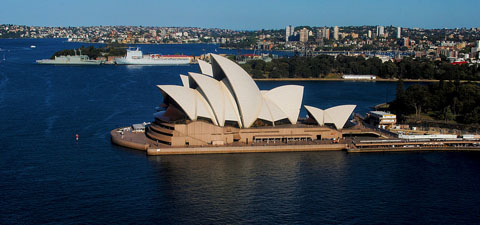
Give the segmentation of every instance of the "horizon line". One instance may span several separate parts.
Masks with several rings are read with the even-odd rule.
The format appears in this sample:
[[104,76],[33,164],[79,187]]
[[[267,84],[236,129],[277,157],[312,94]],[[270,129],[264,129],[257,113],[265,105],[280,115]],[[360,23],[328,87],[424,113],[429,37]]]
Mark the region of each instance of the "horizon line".
[[[284,30],[286,26],[288,26],[292,24],[289,24],[282,28],[272,28],[250,29],[237,29],[229,28],[211,27],[189,26],[171,26],[149,25],[79,25],[61,26],[39,25],[14,24],[12,23],[4,23],[0,25],[0,26],[7,25],[21,26],[34,27],[57,28],[82,27],[142,27],[165,28],[189,28],[212,29],[216,29],[238,31],[250,31],[273,30]],[[456,27],[452,28],[446,27],[441,28],[439,27],[435,28],[415,27],[400,26],[390,25],[379,25],[381,24],[373,25],[369,25],[363,24],[365,25],[345,25],[341,26],[339,25],[331,26],[325,25],[321,26],[317,25],[311,26],[313,25],[293,25],[291,26],[298,27],[305,27],[318,28],[327,27],[332,28],[336,26],[340,28],[345,27],[375,27],[379,26],[390,27],[398,27],[410,29],[438,30],[463,29],[479,29],[480,26],[476,27]]]

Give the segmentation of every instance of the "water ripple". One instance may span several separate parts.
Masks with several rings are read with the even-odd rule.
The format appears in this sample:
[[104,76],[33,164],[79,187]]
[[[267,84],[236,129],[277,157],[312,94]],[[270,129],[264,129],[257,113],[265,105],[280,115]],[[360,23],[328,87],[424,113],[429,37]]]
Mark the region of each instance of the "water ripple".
[[7,87],[9,79],[8,76],[5,75],[3,71],[2,73],[0,70],[2,78],[0,81],[0,108],[6,107],[2,104],[5,100],[5,97],[7,93]]

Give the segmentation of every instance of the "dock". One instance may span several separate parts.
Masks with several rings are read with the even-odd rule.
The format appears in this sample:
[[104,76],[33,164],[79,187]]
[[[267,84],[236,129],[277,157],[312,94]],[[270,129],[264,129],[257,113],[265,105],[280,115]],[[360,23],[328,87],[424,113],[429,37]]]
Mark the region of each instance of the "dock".
[[353,141],[347,150],[347,152],[355,153],[372,152],[403,152],[426,151],[480,151],[480,140],[447,140],[449,139],[441,140],[425,140],[413,141],[398,139],[386,139],[384,140],[375,140]]

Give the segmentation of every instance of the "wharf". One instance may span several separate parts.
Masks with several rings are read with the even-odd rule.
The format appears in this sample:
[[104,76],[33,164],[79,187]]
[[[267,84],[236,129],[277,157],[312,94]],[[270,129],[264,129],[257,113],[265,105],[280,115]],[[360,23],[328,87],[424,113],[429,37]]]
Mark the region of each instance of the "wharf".
[[408,141],[396,139],[397,140],[390,140],[354,142],[351,144],[347,150],[347,152],[352,153],[377,152],[405,152],[428,151],[480,151],[480,145],[479,141],[475,140],[440,140],[418,141]]
[[399,148],[380,148],[360,149],[355,149],[353,148],[347,149],[348,154],[349,153],[358,153],[389,152],[412,152],[431,151],[480,151],[480,147],[439,147],[431,148],[433,147],[427,148],[416,147],[414,148],[403,148],[397,147]]

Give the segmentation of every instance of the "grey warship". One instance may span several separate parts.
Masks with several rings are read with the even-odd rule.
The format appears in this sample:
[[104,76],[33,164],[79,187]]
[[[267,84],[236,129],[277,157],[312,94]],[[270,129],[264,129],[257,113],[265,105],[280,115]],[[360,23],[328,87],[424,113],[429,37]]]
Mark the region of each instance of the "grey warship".
[[48,59],[36,60],[37,65],[38,64],[44,64],[63,65],[99,65],[104,63],[104,61],[102,60],[95,60],[91,59],[86,55],[82,55],[80,50],[80,55],[77,55],[75,50],[75,55],[73,56],[69,55],[63,56],[57,56],[56,55],[54,59]]

